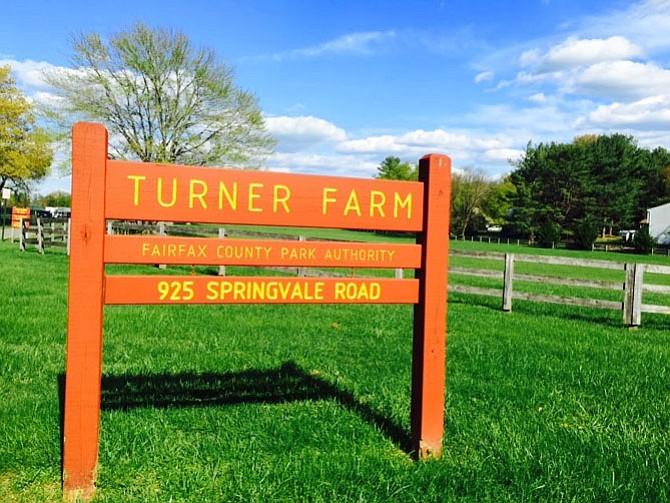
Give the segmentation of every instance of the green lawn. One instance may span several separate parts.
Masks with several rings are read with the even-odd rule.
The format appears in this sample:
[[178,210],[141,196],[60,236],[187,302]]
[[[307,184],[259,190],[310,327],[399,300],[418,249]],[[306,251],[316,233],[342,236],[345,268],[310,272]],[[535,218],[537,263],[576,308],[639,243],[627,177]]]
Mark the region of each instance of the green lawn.
[[[179,502],[240,501],[375,502],[524,501],[633,502],[670,501],[670,318],[644,314],[642,328],[632,332],[622,326],[621,312],[517,302],[513,314],[500,311],[500,299],[450,294],[444,453],[440,461],[412,462],[406,450],[409,432],[411,306],[150,306],[106,307],[105,314],[102,415],[97,502]],[[61,418],[60,401],[64,368],[66,328],[67,259],[62,250],[19,253],[16,245],[0,244],[0,502],[60,501]],[[453,246],[502,251],[506,246],[458,243]],[[666,257],[653,257],[654,263],[670,263]],[[601,260],[605,253],[587,254]]]

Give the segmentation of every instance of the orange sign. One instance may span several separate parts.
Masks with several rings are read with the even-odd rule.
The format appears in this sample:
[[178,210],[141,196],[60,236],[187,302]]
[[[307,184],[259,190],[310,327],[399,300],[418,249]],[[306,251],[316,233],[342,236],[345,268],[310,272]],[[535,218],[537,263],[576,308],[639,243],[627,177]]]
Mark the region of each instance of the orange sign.
[[11,223],[11,227],[17,229],[21,227],[21,221],[24,220],[26,221],[26,226],[29,227],[30,217],[31,212],[30,208],[26,208],[12,207]]
[[[442,444],[444,407],[448,238],[450,190],[450,159],[442,155],[427,155],[420,160],[418,183],[163,165],[108,160],[108,133],[101,125],[81,123],[73,127],[71,245],[69,278],[63,457],[63,489],[70,497],[93,497],[99,440],[104,305],[132,304],[361,303],[414,303],[411,421],[413,454],[417,457],[439,457]],[[105,223],[107,219],[410,231],[416,233],[416,245],[358,243],[142,236],[107,236]],[[105,263],[149,264],[185,264],[362,268],[414,268],[416,279],[106,275]]]
[[106,217],[112,219],[134,219],[164,221],[266,225],[416,231],[421,229],[423,206],[423,187],[421,183],[276,173],[235,169],[190,167],[109,161],[106,186],[111,196],[106,201]]

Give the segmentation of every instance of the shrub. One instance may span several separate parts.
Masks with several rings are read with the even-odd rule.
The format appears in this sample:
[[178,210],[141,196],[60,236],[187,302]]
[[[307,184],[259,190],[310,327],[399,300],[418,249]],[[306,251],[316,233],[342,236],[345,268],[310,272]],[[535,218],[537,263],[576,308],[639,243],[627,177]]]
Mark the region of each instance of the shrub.
[[537,244],[541,247],[550,248],[559,243],[561,236],[561,229],[559,225],[546,218],[537,229]]
[[599,234],[598,223],[593,217],[585,217],[577,222],[573,235],[574,246],[578,249],[588,250],[592,249],[592,245],[597,239]]
[[635,253],[647,255],[651,254],[653,249],[657,244],[655,239],[650,235],[649,230],[647,226],[643,226],[641,229],[636,232],[633,241],[633,245]]

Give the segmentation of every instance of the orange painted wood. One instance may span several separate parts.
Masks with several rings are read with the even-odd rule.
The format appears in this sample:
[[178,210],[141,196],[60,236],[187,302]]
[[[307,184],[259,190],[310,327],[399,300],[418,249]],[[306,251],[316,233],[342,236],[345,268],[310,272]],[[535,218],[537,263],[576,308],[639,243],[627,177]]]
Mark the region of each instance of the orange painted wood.
[[246,277],[184,276],[132,276],[108,275],[106,278],[105,303],[109,305],[138,304],[257,304],[261,303],[306,304],[343,304],[347,303],[368,304],[397,304],[418,302],[418,280],[355,278],[318,278]]
[[415,453],[419,458],[439,457],[441,452],[444,426],[444,406],[446,367],[446,332],[449,226],[451,179],[451,160],[445,155],[429,155],[420,159],[419,180],[425,184],[424,231],[418,234],[417,241],[423,248],[422,266],[415,274],[420,283],[419,292],[419,303],[415,305],[414,316],[413,361],[411,413],[412,444]]
[[418,268],[421,263],[421,247],[417,245],[396,245],[392,244],[275,240],[229,239],[146,236],[133,236],[113,235],[106,237],[104,259],[106,263],[217,265],[296,266],[325,267],[388,268]]
[[293,174],[219,168],[190,167],[119,161],[110,161],[107,180],[106,218],[114,219],[266,225],[306,227],[417,231],[422,227],[423,185],[417,182],[409,182]]
[[[418,457],[440,456],[444,424],[444,408],[450,171],[450,158],[433,154],[420,159],[419,182],[396,182],[107,161],[107,131],[100,125],[81,123],[73,127],[73,168],[71,246],[64,418],[63,487],[67,497],[90,499],[94,494],[99,434],[103,314],[104,304],[278,303],[415,303],[414,322],[411,421],[413,449]],[[105,218],[117,219],[417,231],[417,245],[399,245],[277,241],[221,240],[195,238],[105,236]],[[416,279],[228,277],[178,276],[104,276],[104,263],[152,263],[417,268]],[[340,260],[325,257],[328,250],[343,254]]]
[[71,245],[69,279],[63,451],[63,489],[66,494],[79,495],[86,499],[93,495],[97,463],[99,428],[103,313],[103,283],[104,279],[103,252],[105,229],[104,210],[104,186],[107,155],[107,132],[101,125],[81,123],[73,127],[72,154],[72,192]]

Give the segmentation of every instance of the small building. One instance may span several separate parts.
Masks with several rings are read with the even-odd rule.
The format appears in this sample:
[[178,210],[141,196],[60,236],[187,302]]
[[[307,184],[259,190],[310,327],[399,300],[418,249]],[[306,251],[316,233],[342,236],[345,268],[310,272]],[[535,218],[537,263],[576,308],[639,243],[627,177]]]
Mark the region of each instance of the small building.
[[647,209],[647,222],[649,226],[649,234],[656,240],[658,244],[665,245],[670,244],[670,202],[659,206]]

